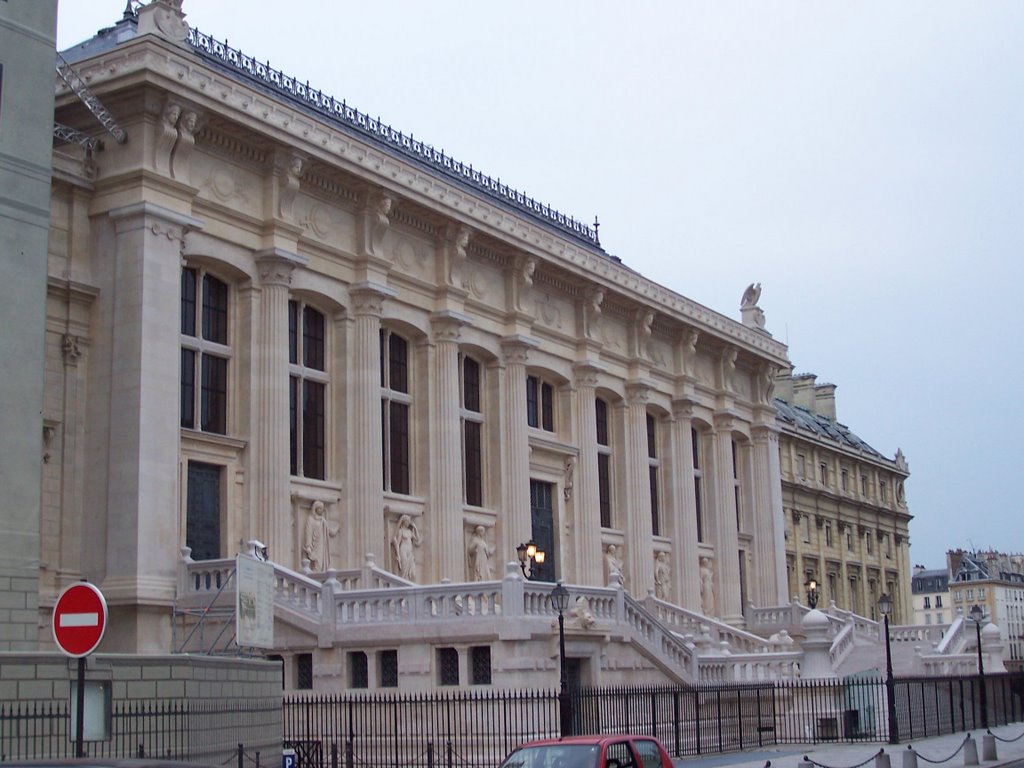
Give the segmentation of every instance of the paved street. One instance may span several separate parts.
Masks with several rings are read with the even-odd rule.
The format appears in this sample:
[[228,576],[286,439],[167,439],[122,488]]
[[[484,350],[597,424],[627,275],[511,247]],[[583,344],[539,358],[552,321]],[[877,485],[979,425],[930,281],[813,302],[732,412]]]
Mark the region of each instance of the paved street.
[[[710,768],[714,766],[729,766],[733,768],[764,768],[769,761],[772,768],[798,768],[806,756],[816,766],[828,768],[852,768],[866,764],[866,768],[885,768],[876,764],[875,757],[882,749],[888,757],[891,768],[914,768],[912,752],[917,755],[917,768],[927,768],[934,764],[959,767],[965,765],[965,743],[967,732],[911,741],[896,745],[874,742],[783,745],[776,748],[721,755],[681,759],[676,761],[677,766],[688,768]],[[986,732],[979,730],[970,733],[975,742],[979,765],[983,768],[1010,767],[1024,763],[1024,724],[1019,723],[992,728],[996,753],[996,760],[984,760],[983,739]]]

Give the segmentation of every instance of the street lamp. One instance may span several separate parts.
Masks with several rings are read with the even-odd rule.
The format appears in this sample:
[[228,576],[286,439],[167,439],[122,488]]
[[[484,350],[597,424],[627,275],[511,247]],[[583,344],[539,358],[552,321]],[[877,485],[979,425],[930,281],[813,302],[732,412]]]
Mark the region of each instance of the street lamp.
[[987,695],[983,659],[981,635],[981,627],[985,620],[984,611],[980,605],[975,604],[971,609],[969,613],[969,619],[976,625],[978,661],[978,668],[980,688],[981,726],[987,730],[988,726]]
[[571,703],[569,698],[568,689],[564,626],[564,614],[568,607],[570,596],[569,592],[560,581],[552,590],[550,597],[552,605],[558,613],[560,671],[559,692],[558,696],[560,719],[560,733],[562,737],[572,735],[572,718]]
[[810,577],[804,584],[808,606],[811,610],[816,609],[818,599],[818,586],[816,580]]
[[885,683],[887,698],[889,744],[899,744],[898,722],[896,712],[895,692],[893,674],[889,620],[893,605],[892,598],[887,594],[883,593],[879,598],[878,603],[879,612],[883,615],[884,623],[886,650],[886,660],[887,674]]
[[[525,578],[530,579],[534,578],[535,566],[544,564],[545,558],[545,554],[544,550],[539,549],[533,540],[526,543],[520,543],[516,548],[520,566]],[[526,570],[529,566],[529,572]]]

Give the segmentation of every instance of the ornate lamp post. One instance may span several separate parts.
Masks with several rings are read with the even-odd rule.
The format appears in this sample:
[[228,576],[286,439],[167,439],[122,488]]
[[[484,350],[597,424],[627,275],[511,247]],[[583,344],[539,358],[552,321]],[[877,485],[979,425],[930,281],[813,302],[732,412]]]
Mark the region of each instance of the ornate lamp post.
[[818,586],[815,579],[812,578],[804,583],[808,607],[812,609],[816,609],[818,598]]
[[892,598],[887,594],[882,594],[878,601],[878,609],[883,616],[884,622],[886,649],[886,667],[887,671],[885,684],[886,688],[887,700],[889,744],[899,744],[898,721],[896,711],[895,693],[891,652],[891,642],[889,624],[889,618],[893,605]]
[[982,625],[985,621],[985,617],[983,608],[977,604],[971,607],[969,614],[969,619],[975,624],[977,639],[978,666],[980,689],[981,727],[987,729],[988,727],[987,694],[983,658],[981,636],[981,631]]
[[534,541],[530,540],[529,542],[519,544],[516,549],[521,569],[525,578],[531,581],[534,577],[535,566],[544,564],[545,558],[545,552],[537,547]]
[[572,709],[568,689],[564,625],[564,613],[568,607],[570,596],[569,592],[560,581],[553,589],[550,596],[552,605],[558,613],[560,672],[559,695],[560,733],[562,737],[572,735]]

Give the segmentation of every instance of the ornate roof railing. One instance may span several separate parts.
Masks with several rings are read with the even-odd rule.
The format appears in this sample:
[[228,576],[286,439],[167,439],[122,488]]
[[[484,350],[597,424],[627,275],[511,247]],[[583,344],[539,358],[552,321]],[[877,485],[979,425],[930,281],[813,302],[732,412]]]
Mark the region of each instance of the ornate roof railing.
[[429,166],[439,172],[566,233],[592,246],[600,248],[597,219],[592,227],[535,200],[501,182],[457,160],[428,144],[403,133],[323,92],[247,55],[223,42],[218,41],[196,29],[190,27],[187,41],[201,56],[219,62],[284,97],[314,111],[324,118]]

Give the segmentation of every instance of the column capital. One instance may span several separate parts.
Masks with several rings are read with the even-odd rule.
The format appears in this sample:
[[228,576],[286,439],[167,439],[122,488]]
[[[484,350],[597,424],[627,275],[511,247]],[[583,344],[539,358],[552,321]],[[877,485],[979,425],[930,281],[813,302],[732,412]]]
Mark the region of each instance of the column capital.
[[519,334],[503,337],[500,341],[505,363],[517,363],[524,364],[527,362],[529,351],[539,346],[539,342],[533,338]]
[[451,310],[445,310],[440,312],[433,313],[429,318],[433,332],[433,341],[438,342],[456,342],[460,337],[462,327],[471,323],[471,318],[464,314]]
[[350,289],[349,294],[352,299],[356,315],[371,316],[379,318],[382,314],[384,301],[397,295],[396,291],[383,284],[370,281],[363,281],[353,285]]
[[598,376],[607,370],[604,366],[594,361],[584,360],[573,363],[573,371],[575,375],[575,382],[577,386],[593,388],[597,386]]
[[205,224],[202,220],[148,201],[144,201],[112,209],[108,213],[118,232],[141,228],[149,229],[153,235],[165,237],[169,240],[183,241],[185,234],[193,230],[201,230]]
[[646,405],[649,401],[650,395],[654,387],[652,382],[645,380],[632,380],[627,382],[625,388],[626,396],[626,400],[629,405]]
[[730,409],[715,411],[713,418],[715,432],[731,432],[735,430],[738,422],[740,421],[740,416],[737,412]]
[[290,286],[292,272],[296,267],[305,266],[308,262],[308,258],[276,247],[272,247],[256,252],[255,257],[259,273],[261,284],[265,286]]
[[751,425],[751,436],[755,442],[759,442],[766,441],[766,442],[777,441],[782,430],[778,424],[762,422]]
[[698,401],[692,397],[684,395],[672,398],[672,413],[675,418],[686,419],[691,419],[694,414],[694,408],[698,405]]

